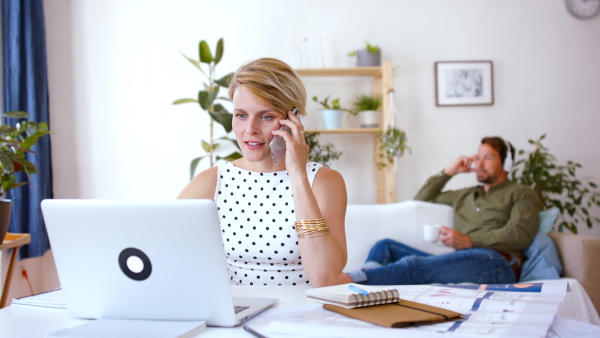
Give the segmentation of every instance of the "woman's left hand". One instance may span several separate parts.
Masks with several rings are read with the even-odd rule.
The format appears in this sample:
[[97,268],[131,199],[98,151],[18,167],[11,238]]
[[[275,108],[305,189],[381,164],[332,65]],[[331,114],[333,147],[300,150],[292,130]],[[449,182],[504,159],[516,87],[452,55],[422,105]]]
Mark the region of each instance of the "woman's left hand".
[[286,170],[291,174],[297,172],[306,172],[306,163],[308,158],[308,154],[310,150],[304,138],[304,128],[299,117],[288,111],[288,119],[283,119],[279,120],[280,125],[284,125],[290,128],[292,134],[280,129],[273,131],[273,135],[278,135],[282,137],[286,144],[286,151],[285,158]]

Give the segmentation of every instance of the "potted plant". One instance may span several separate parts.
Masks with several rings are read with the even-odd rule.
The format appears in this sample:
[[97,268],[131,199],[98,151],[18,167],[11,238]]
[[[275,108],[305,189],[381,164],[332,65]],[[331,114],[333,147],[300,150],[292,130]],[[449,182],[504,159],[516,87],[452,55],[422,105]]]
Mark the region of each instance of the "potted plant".
[[340,129],[341,125],[343,111],[350,111],[347,109],[345,109],[340,106],[340,98],[335,99],[329,103],[329,95],[323,101],[319,101],[317,96],[313,96],[313,101],[317,102],[322,105],[324,109],[321,111],[323,126],[324,129]]
[[389,164],[394,164],[396,158],[403,156],[404,152],[407,151],[411,152],[411,148],[407,145],[407,137],[405,131],[401,130],[396,127],[390,127],[385,130],[378,131],[378,149],[376,149],[376,165],[379,170],[385,167]]
[[352,57],[355,56],[357,57],[357,62],[356,64],[358,67],[381,66],[381,51],[380,47],[376,45],[372,45],[367,41],[365,41],[365,48],[349,52],[348,55]]
[[361,128],[379,128],[379,122],[380,112],[378,111],[380,107],[382,102],[381,98],[371,95],[364,94],[355,98],[353,105],[354,109],[350,112],[354,115],[358,115],[360,118],[360,124]]
[[[228,83],[233,73],[230,73],[216,80],[216,66],[221,61],[224,50],[224,42],[222,38],[217,43],[214,57],[206,41],[201,40],[199,44],[199,60],[192,59],[184,55],[185,58],[201,72],[204,78],[204,85],[197,95],[197,99],[191,98],[186,98],[175,100],[172,104],[194,103],[199,104],[201,110],[205,111],[209,114],[210,122],[210,132],[208,141],[201,140],[201,144],[205,154],[192,160],[190,166],[190,180],[194,176],[198,163],[203,159],[209,157],[211,168],[216,160],[222,160],[231,161],[243,157],[240,151],[235,151],[225,156],[217,156],[216,151],[221,144],[220,141],[231,142],[239,150],[239,146],[234,138],[230,138],[226,136],[215,139],[214,134],[214,121],[222,126],[227,134],[232,131],[232,121],[233,115],[226,110],[222,105],[215,101],[220,100],[230,101],[225,97],[218,97],[220,88],[228,88]],[[205,63],[208,68],[208,74],[202,67]]]
[[[37,169],[35,165],[25,158],[25,153],[34,153],[30,150],[40,137],[50,133],[47,123],[42,122],[38,123],[31,121],[23,121],[14,127],[7,124],[0,125],[0,197],[7,191],[24,185],[28,182],[19,182],[15,176],[16,172],[25,172],[27,176],[37,173]],[[3,241],[9,226],[11,208],[12,204],[10,200],[0,200],[0,243]],[[11,111],[1,115],[6,118],[27,118],[29,114],[23,111]]]
[[535,146],[534,150],[526,154],[524,150],[519,150],[518,155],[523,157],[515,162],[511,176],[513,181],[531,187],[536,193],[540,199],[543,209],[559,208],[559,218],[558,231],[562,232],[566,229],[577,235],[580,223],[585,223],[588,228],[592,228],[592,221],[599,222],[598,218],[590,215],[590,209],[594,206],[600,206],[600,192],[598,192],[596,183],[587,178],[578,178],[576,169],[581,169],[583,165],[569,160],[566,164],[557,164],[557,160],[541,142],[547,135],[543,134],[538,140],[529,139],[529,143]]
[[336,150],[335,145],[328,143],[321,145],[318,139],[320,133],[316,132],[305,132],[305,138],[306,142],[310,149],[308,159],[311,162],[317,162],[329,167],[333,161],[339,159],[343,153]]

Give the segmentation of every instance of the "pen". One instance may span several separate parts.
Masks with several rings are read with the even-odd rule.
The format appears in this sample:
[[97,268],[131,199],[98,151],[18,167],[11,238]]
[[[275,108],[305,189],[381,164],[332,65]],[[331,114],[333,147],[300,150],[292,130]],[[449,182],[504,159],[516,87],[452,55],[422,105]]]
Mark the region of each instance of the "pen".
[[250,333],[256,337],[261,338],[267,338],[267,337],[254,330],[249,327],[245,325],[244,324],[243,328]]
[[368,292],[355,286],[351,284],[349,285],[349,289],[360,294],[364,295],[368,295]]

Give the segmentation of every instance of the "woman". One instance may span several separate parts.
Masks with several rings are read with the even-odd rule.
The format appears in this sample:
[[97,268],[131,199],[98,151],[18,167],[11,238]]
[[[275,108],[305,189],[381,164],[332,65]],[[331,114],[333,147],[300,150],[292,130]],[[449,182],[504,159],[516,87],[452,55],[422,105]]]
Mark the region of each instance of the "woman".
[[[178,198],[215,199],[218,208],[231,283],[255,285],[299,285],[311,283],[315,288],[334,284],[346,263],[347,255],[344,225],[347,198],[344,180],[338,172],[316,163],[307,163],[309,148],[305,142],[303,127],[298,116],[289,113],[296,107],[300,115],[306,116],[306,92],[300,78],[287,64],[273,58],[261,58],[239,68],[230,81],[229,96],[233,102],[233,130],[244,157],[235,161],[221,164],[200,173],[184,188]],[[269,143],[276,136],[283,137],[287,150],[283,159],[277,166],[272,159]],[[280,129],[283,125],[289,127],[292,133]]]

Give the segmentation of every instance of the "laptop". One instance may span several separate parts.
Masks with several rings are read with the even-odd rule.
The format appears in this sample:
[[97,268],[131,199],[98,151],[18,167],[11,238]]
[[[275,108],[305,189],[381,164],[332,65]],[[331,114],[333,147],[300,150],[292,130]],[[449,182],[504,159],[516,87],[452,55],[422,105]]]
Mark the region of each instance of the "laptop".
[[203,320],[210,326],[234,327],[277,302],[276,298],[250,298],[232,297],[217,212],[215,203],[211,200],[186,200],[152,201],[47,199],[41,202],[41,206],[49,237],[61,286],[66,297],[67,311],[71,316],[79,318],[143,319],[148,320]]

